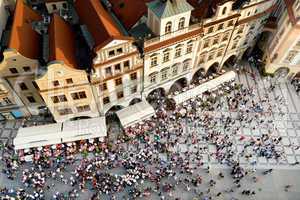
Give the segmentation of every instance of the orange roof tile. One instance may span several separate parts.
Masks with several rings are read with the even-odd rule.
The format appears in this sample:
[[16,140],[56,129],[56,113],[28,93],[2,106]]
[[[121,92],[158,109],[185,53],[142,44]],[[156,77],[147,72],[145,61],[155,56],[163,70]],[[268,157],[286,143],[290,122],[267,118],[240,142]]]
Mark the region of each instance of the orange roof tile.
[[111,5],[112,3],[112,8],[114,12],[118,18],[120,20],[127,30],[131,29],[143,15],[147,13],[147,8],[146,3],[147,3],[153,0],[110,0]]
[[28,58],[34,59],[38,59],[40,52],[40,44],[39,46],[40,39],[40,35],[36,32],[34,31],[30,22],[42,20],[42,17],[33,10],[27,6],[23,3],[23,0],[17,0],[14,16],[11,33],[10,40],[8,46],[10,48],[17,50],[19,53]]
[[65,22],[61,17],[54,13],[51,23],[49,27],[49,38],[50,54],[49,61],[53,61],[55,60],[62,61],[66,64],[71,67],[75,68],[79,67],[77,65],[75,51],[76,53],[75,39],[75,35],[70,25]]
[[121,32],[118,28],[117,26],[110,15],[104,8],[100,2],[99,0],[77,0],[75,3],[75,7],[82,23],[86,25],[89,31],[92,35],[94,39],[95,43],[95,50],[98,50],[108,43],[114,39],[128,39],[128,37],[123,36]]

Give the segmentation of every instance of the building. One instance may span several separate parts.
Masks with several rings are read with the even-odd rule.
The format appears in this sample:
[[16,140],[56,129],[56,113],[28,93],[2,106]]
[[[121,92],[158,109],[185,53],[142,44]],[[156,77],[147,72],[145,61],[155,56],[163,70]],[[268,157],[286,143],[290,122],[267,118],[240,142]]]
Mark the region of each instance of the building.
[[281,2],[283,5],[277,13],[277,26],[279,27],[275,32],[271,33],[266,46],[265,55],[265,71],[270,74],[280,75],[279,76],[291,78],[295,76],[300,76],[300,12],[300,1],[294,0],[282,0]]
[[87,74],[85,70],[86,67],[81,67],[77,64],[76,55],[76,47],[75,43],[76,37],[74,32],[69,24],[56,14],[54,14],[48,31],[49,37],[50,57],[49,62],[44,73],[40,75],[41,76],[35,80],[40,90],[40,93],[53,116],[56,122],[63,122],[71,119],[84,117],[87,118],[91,118],[99,116],[99,114],[95,100]]
[[91,83],[96,97],[99,110],[102,116],[110,110],[114,110],[117,107],[125,107],[137,101],[141,101],[141,95],[142,87],[141,83],[143,75],[142,73],[143,65],[143,61],[137,48],[134,44],[134,38],[127,35],[126,30],[112,17],[111,13],[104,8],[100,1],[96,0],[87,1],[83,0],[77,0],[75,3],[75,7],[79,16],[81,27],[85,34],[86,38],[92,49],[95,55],[92,66]]
[[[22,0],[18,0],[16,4],[9,42],[3,53],[3,58],[0,64],[0,71],[1,77],[9,87],[6,88],[15,90],[10,93],[15,93],[18,99],[10,101],[17,103],[14,107],[12,113],[15,118],[33,115],[38,115],[42,106],[44,106],[44,102],[39,94],[39,90],[34,80],[39,66],[39,59],[41,51],[40,46],[40,35],[32,29],[32,22],[42,20],[42,17],[26,5],[24,4]],[[6,107],[2,108],[6,110]]]

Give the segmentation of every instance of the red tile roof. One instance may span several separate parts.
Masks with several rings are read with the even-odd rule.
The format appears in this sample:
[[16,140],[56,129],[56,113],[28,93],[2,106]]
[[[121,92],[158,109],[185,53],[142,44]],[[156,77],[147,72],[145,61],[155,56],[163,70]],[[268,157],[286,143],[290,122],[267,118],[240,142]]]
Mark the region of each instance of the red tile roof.
[[31,22],[36,21],[42,20],[42,17],[30,8],[23,3],[23,0],[17,0],[14,16],[11,33],[9,44],[8,43],[8,48],[10,48],[14,49],[20,53],[22,55],[28,58],[34,59],[38,59],[40,52],[40,44],[39,46],[40,39],[40,35],[36,32],[33,30]]
[[62,61],[67,65],[71,67],[75,68],[79,67],[77,65],[75,51],[76,53],[75,39],[75,35],[70,25],[66,22],[59,16],[56,14],[54,14],[51,23],[49,27],[49,38],[50,54],[49,61],[53,61],[55,60]]
[[131,29],[138,21],[141,17],[147,13],[147,8],[146,3],[153,1],[151,0],[109,0],[112,5],[112,8],[114,12],[118,18],[120,20],[127,30]]
[[77,0],[75,3],[75,7],[79,16],[81,23],[86,25],[89,31],[92,35],[94,39],[95,43],[95,50],[98,50],[107,44],[114,39],[130,39],[127,37],[123,36],[123,35],[115,23],[110,15],[104,8],[100,2],[100,0]]

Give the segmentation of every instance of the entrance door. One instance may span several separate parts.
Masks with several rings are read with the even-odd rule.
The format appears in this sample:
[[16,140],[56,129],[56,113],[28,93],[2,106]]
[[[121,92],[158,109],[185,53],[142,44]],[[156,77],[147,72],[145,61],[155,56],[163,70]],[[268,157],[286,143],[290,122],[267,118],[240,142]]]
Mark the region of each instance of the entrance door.
[[13,118],[19,119],[17,118],[22,118],[23,117],[23,113],[19,110],[14,110],[10,113],[15,117]]

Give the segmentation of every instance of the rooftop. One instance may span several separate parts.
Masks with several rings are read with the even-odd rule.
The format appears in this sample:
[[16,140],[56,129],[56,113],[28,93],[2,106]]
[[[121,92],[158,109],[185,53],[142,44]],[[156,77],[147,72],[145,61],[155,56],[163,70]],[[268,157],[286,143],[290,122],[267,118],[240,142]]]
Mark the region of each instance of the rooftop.
[[95,46],[94,49],[97,50],[101,48],[105,45],[107,44],[114,39],[128,39],[128,37],[125,37],[118,28],[116,23],[114,21],[110,15],[104,8],[100,2],[99,0],[77,0],[75,3],[75,7],[80,19],[81,23],[86,25],[93,38],[95,42]]
[[40,54],[40,44],[39,46],[40,39],[40,35],[32,29],[32,24],[30,24],[34,21],[38,21],[42,20],[42,17],[29,7],[24,4],[22,0],[17,0],[14,16],[10,39],[9,41],[8,48],[10,48],[14,49],[24,56],[28,58],[34,59],[38,59]]
[[49,27],[49,40],[50,52],[49,61],[53,61],[55,60],[62,61],[69,66],[74,68],[78,68],[78,66],[76,60],[76,51],[75,38],[75,34],[72,29],[72,27],[59,16],[55,13],[52,18],[51,23]]

